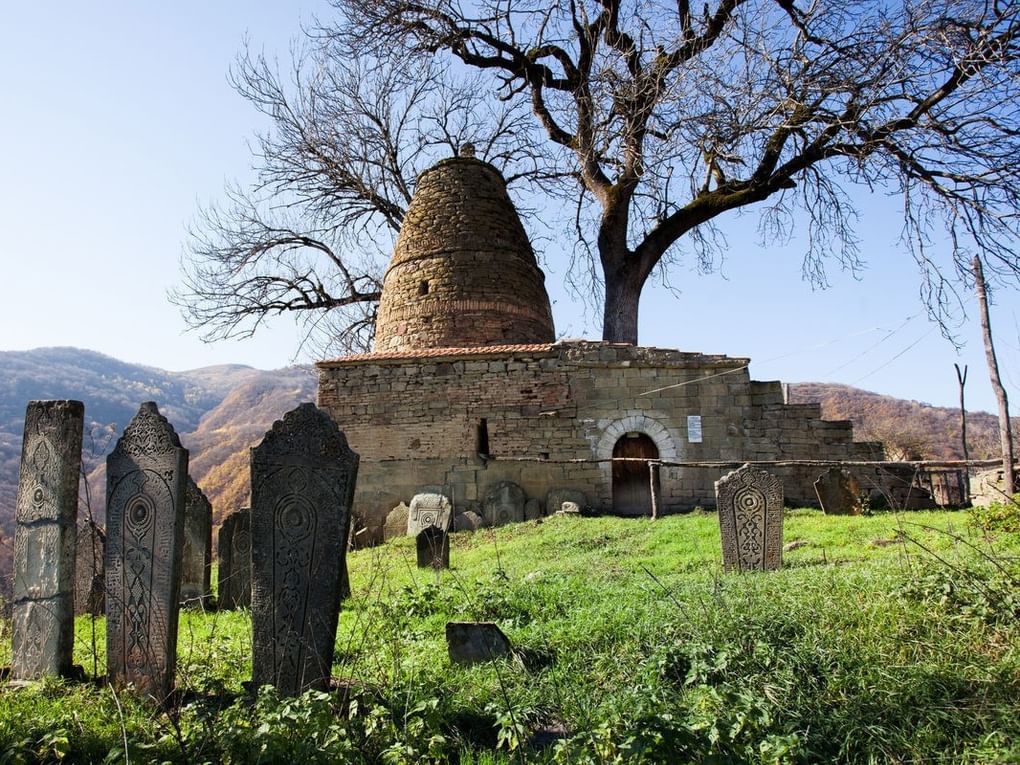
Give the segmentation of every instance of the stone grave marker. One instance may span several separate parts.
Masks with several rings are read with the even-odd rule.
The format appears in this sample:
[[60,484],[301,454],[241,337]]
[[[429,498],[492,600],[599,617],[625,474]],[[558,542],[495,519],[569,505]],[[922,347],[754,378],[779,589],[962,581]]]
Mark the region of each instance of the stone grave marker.
[[482,507],[484,520],[488,526],[498,526],[513,522],[522,522],[524,518],[525,493],[516,483],[509,481],[503,481],[495,484],[487,491]]
[[724,566],[727,571],[756,571],[777,569],[781,567],[783,510],[783,488],[780,480],[768,472],[745,465],[724,476],[715,483],[716,497],[720,528]]
[[524,508],[524,517],[526,521],[540,519],[543,515],[543,507],[541,501],[535,498],[531,498],[526,501]]
[[437,493],[420,493],[413,497],[410,505],[407,524],[407,534],[416,537],[423,530],[429,527],[437,527],[446,532],[450,529],[452,516],[452,509],[450,501],[445,495]]
[[459,513],[454,516],[452,527],[454,531],[475,531],[483,526],[483,519],[476,512],[467,509],[466,511]]
[[[564,511],[563,504],[567,502],[573,503],[577,508],[576,512],[579,512],[588,506],[586,495],[581,491],[573,489],[553,489],[548,492],[546,496],[546,515],[552,515]],[[572,508],[569,512],[575,512]]]
[[205,494],[189,476],[187,480],[185,510],[185,524],[180,595],[181,604],[201,605],[207,602],[211,595],[212,506]]
[[326,412],[309,403],[300,405],[275,424],[251,454],[252,506],[251,510],[252,554],[253,686],[273,684],[282,695],[296,695],[308,689],[328,690],[339,614],[341,587],[359,456],[350,449],[342,432]]
[[383,529],[383,540],[387,541],[396,537],[406,536],[409,523],[409,507],[402,501],[388,513],[385,519]]
[[416,535],[417,563],[418,568],[448,569],[450,565],[449,533],[436,526],[428,526]]
[[218,532],[218,607],[225,610],[233,610],[251,607],[251,520],[250,511],[246,508],[233,512],[225,518]]
[[446,626],[446,636],[449,657],[452,663],[467,665],[490,661],[509,654],[511,650],[510,641],[494,622],[449,622]]
[[107,658],[110,681],[119,687],[132,684],[137,691],[162,703],[172,691],[176,657],[181,561],[183,545],[188,456],[173,428],[153,402],[145,402],[128,425],[107,461],[107,532],[105,566],[106,576]]
[[73,638],[75,541],[84,411],[82,402],[69,400],[29,401],[26,412],[15,515],[14,573],[12,615],[12,677],[16,680],[35,680],[47,675],[66,675],[71,671]]
[[75,570],[75,615],[83,614],[102,615],[105,611],[105,571],[104,566],[105,544],[105,533],[94,521],[87,521],[77,527],[77,548]]
[[863,511],[860,485],[854,476],[847,470],[834,466],[822,474],[813,484],[819,502],[825,514],[836,515],[861,515]]

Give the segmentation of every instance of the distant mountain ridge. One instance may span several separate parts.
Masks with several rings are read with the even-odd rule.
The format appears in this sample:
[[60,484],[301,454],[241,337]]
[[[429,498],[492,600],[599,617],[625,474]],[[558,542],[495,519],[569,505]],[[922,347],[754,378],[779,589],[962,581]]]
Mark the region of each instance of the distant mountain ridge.
[[105,483],[105,457],[143,401],[154,400],[180,436],[190,455],[190,473],[211,499],[217,518],[247,502],[247,447],[256,444],[273,422],[299,403],[315,399],[315,376],[313,368],[301,365],[267,372],[242,365],[217,365],[178,373],[125,362],[93,351],[64,347],[0,353],[0,530],[7,538],[12,533],[25,406],[32,399],[72,398],[85,402],[85,441],[83,460],[90,479],[92,515],[102,518]]

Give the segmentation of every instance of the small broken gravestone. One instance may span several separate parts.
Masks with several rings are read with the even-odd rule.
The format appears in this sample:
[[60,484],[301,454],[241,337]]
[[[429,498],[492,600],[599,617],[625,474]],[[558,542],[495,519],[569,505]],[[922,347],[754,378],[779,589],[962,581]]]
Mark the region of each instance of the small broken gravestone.
[[206,603],[211,595],[211,554],[212,508],[210,501],[189,475],[187,482],[185,510],[185,525],[180,596],[181,604],[198,605]]
[[294,696],[310,689],[325,691],[329,688],[341,597],[341,588],[359,456],[351,450],[344,435],[327,413],[309,402],[287,413],[251,451],[252,612],[253,632],[253,686],[274,685],[282,696]]
[[127,426],[113,451],[107,458],[107,530],[106,559],[107,662],[110,681],[118,687],[133,685],[136,691],[161,703],[171,694],[174,676],[179,612],[180,571],[183,545],[188,456],[173,428],[153,402],[145,402]]
[[19,481],[15,510],[14,578],[13,585],[11,675],[16,680],[36,680],[48,675],[66,675],[71,671],[74,630],[74,574],[76,527],[84,410],[82,402],[69,400],[29,401],[26,411]]
[[510,653],[511,645],[509,640],[494,622],[448,622],[446,626],[446,636],[449,658],[455,664],[468,665],[495,660]]
[[766,471],[746,465],[722,477],[715,484],[724,566],[727,571],[757,571],[781,568],[783,509],[783,486],[780,480]]
[[524,507],[526,500],[525,492],[515,483],[510,481],[503,481],[495,484],[488,490],[482,505],[482,513],[487,526],[493,527],[503,525],[507,523],[518,523],[524,521]]
[[[564,511],[563,504],[569,502],[576,506],[578,513],[587,506],[587,498],[583,491],[572,489],[551,489],[546,496],[546,514],[550,516]],[[572,508],[566,512],[575,512]]]
[[830,515],[861,515],[863,510],[860,485],[854,476],[848,471],[842,468],[834,466],[820,475],[813,485],[818,499],[824,513]]
[[450,554],[449,533],[436,526],[429,526],[420,531],[416,538],[417,558],[417,564],[419,568],[447,569],[451,566],[449,560]]
[[445,495],[437,493],[421,493],[415,495],[412,499],[409,510],[407,524],[407,535],[416,537],[423,530],[429,527],[436,527],[444,531],[449,531],[453,514],[450,501]]
[[225,610],[233,610],[251,607],[251,534],[250,511],[246,508],[233,512],[225,518],[218,533],[218,608]]
[[77,535],[77,548],[75,570],[75,614],[103,615],[105,609],[105,577],[104,573],[105,533],[95,522],[90,520],[78,526]]

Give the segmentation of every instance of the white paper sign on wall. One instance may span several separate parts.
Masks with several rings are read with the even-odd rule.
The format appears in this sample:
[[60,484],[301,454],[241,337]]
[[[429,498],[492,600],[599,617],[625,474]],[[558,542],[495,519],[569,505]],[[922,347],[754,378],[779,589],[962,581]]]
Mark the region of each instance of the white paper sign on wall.
[[702,443],[702,423],[700,415],[689,415],[687,418],[687,425],[688,439],[689,443]]

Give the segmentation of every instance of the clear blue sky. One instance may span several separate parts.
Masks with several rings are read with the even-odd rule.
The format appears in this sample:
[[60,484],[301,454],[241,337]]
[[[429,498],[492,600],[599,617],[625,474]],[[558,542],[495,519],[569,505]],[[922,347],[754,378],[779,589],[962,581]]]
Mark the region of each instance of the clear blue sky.
[[[3,95],[0,261],[5,288],[0,307],[0,351],[64,344],[94,349],[128,361],[179,370],[221,363],[243,363],[266,369],[314,359],[294,355],[301,335],[289,320],[280,320],[255,340],[207,345],[190,333],[164,295],[177,282],[185,228],[199,204],[219,198],[225,181],[248,177],[248,139],[261,124],[258,116],[227,84],[228,69],[244,38],[287,61],[289,44],[313,13],[329,13],[324,3],[223,0],[168,3],[100,2],[8,3],[0,16],[0,91]],[[761,248],[755,238],[756,214],[733,215],[721,221],[731,248],[721,273],[703,277],[681,267],[672,272],[680,297],[655,288],[647,292],[641,307],[642,344],[751,357],[755,379],[842,382],[900,397],[952,406],[958,401],[953,361],[969,364],[968,407],[995,411],[977,325],[972,321],[958,330],[966,346],[960,356],[926,319],[918,298],[916,267],[900,244],[896,200],[862,195],[860,233],[868,266],[858,279],[831,269],[831,289],[815,293],[800,277],[799,246]],[[1020,298],[1000,290],[993,308],[1001,363],[1015,407],[1020,406]],[[562,335],[598,337],[598,323],[560,287],[565,265],[556,252],[546,252],[557,328]]]

